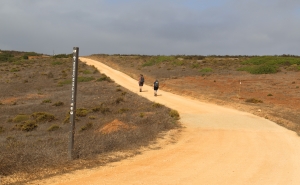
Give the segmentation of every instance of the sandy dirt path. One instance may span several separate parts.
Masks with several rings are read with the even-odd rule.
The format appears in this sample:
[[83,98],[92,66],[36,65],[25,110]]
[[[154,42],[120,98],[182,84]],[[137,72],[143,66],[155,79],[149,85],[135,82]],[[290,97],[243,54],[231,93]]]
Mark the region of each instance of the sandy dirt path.
[[293,185],[300,185],[300,139],[294,132],[287,130],[268,120],[243,112],[197,101],[189,98],[180,96],[159,90],[159,96],[154,97],[152,87],[144,86],[143,92],[138,92],[138,87],[137,80],[131,78],[120,72],[112,69],[102,63],[86,58],[80,58],[80,60],[96,67],[103,73],[111,77],[115,82],[148,99],[165,105],[176,110],[180,113],[184,128],[178,141],[174,144],[166,145],[163,149],[147,151],[140,155],[105,166],[90,170],[83,170],[62,176],[53,178],[43,182],[43,184],[68,185],[92,185],[105,184],[109,185],[113,184],[132,185],[144,184],[155,185],[189,185],[204,184],[211,185],[218,184],[226,185],[239,184],[243,185],[248,184],[272,185],[276,184]]

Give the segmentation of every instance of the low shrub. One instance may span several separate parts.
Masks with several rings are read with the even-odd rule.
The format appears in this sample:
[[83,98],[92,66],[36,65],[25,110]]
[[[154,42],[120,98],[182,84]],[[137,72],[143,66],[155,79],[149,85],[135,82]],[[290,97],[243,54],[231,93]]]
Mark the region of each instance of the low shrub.
[[252,74],[270,74],[277,73],[278,71],[278,66],[266,65],[261,65],[257,66],[252,66],[244,67],[237,70],[244,71],[246,71]]
[[51,99],[45,99],[47,100],[43,100],[42,103],[52,103]]
[[120,98],[117,98],[115,102],[117,103],[115,104],[118,104],[122,102],[124,102],[124,98],[122,97],[118,97]]
[[126,108],[120,108],[122,109],[118,109],[120,110],[117,112],[121,114],[126,112],[130,110]]
[[23,131],[27,131],[28,132],[33,130],[37,128],[38,126],[34,120],[27,120],[29,121],[25,121],[24,124],[23,123],[20,129]]
[[170,110],[169,114],[171,117],[177,119],[175,120],[179,120],[180,119],[180,115],[179,115],[178,111],[174,110]]
[[144,113],[140,113],[140,117],[142,118],[146,115]]
[[22,114],[20,114],[16,116],[11,120],[16,123],[23,122],[29,120],[30,117],[28,115]]
[[214,71],[210,68],[204,68],[200,70],[199,71],[199,72],[206,73],[208,73]]
[[97,81],[102,81],[113,82],[113,80],[109,77],[104,74],[102,74],[102,77],[98,78]]
[[50,122],[54,120],[55,120],[55,116],[51,114],[43,112],[35,112],[37,113],[33,113],[32,116],[37,122]]
[[78,82],[87,82],[91,81],[95,79],[94,77],[87,77],[79,76],[77,79]]
[[55,106],[60,106],[64,105],[64,103],[60,101],[56,102],[52,105]]
[[99,111],[104,114],[111,111],[110,110],[108,107],[104,107],[104,106],[102,103],[101,105],[93,108],[92,109],[93,112],[99,112]]
[[91,74],[93,73],[89,70],[85,70],[84,69],[83,74]]
[[199,68],[199,64],[197,63],[193,63],[191,66],[191,68]]
[[262,102],[264,101],[253,98],[249,98],[251,99],[246,99],[245,102],[250,103],[264,103]]
[[147,61],[143,64],[141,65],[144,67],[148,66],[152,66],[163,62],[172,61],[176,60],[177,59],[173,56],[155,56],[153,57],[149,60]]
[[153,103],[152,106],[156,108],[160,108],[164,106],[159,103]]
[[80,128],[80,130],[81,132],[89,129],[93,127],[93,123],[89,122],[87,123],[83,126]]
[[56,124],[54,124],[50,126],[47,130],[48,131],[55,131],[59,129],[60,127]]
[[4,132],[5,130],[3,126],[0,126],[0,134]]
[[89,110],[84,108],[80,108],[76,110],[76,116],[81,117],[86,117],[89,112]]

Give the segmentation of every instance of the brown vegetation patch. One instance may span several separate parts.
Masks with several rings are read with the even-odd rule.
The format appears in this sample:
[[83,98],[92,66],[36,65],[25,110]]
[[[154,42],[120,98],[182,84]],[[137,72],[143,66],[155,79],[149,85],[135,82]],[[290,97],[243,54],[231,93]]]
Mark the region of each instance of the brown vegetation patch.
[[45,97],[47,95],[33,94],[27,94],[27,95],[15,97],[12,97],[6,98],[0,101],[4,104],[7,104],[18,101],[19,100],[24,100],[37,99]]
[[122,130],[128,130],[135,129],[135,127],[133,126],[131,126],[117,119],[116,119],[111,122],[104,125],[106,126],[104,126],[100,129],[99,130],[100,133],[104,134],[108,134]]

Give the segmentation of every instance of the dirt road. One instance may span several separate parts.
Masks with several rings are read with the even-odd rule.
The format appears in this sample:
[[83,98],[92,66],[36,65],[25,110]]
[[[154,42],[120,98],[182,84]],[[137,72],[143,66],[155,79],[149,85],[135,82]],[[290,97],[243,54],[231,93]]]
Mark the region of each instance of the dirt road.
[[58,177],[53,178],[43,182],[43,184],[92,185],[105,184],[109,185],[114,184],[127,184],[134,185],[141,184],[174,185],[189,184],[193,185],[198,184],[219,184],[226,185],[239,184],[243,185],[248,184],[261,184],[265,185],[283,184],[285,185],[300,184],[300,139],[295,133],[285,129],[268,120],[247,113],[225,108],[211,104],[208,104],[159,90],[159,96],[154,97],[152,87],[144,86],[143,92],[139,92],[137,81],[118,71],[112,69],[96,61],[84,58],[79,59],[99,69],[101,73],[104,73],[109,76],[117,83],[140,95],[145,97],[152,101],[158,102],[178,111],[181,116],[181,121],[185,127],[178,141],[174,144],[168,145],[161,149],[147,151],[141,155],[136,156],[110,165],[91,170],[84,170]]

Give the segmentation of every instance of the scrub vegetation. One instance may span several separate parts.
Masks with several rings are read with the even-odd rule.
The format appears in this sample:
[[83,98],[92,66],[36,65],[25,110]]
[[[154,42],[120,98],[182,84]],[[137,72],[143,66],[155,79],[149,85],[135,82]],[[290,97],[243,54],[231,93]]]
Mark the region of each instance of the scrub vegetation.
[[[0,56],[0,103],[0,168],[1,184],[24,184],[28,181],[83,168],[90,168],[126,158],[140,153],[139,149],[155,142],[157,138],[161,138],[168,130],[181,128],[179,122],[168,113],[172,110],[162,105],[155,104],[139,96],[116,84],[107,76],[98,72],[95,67],[79,62],[77,94],[75,140],[74,144],[75,160],[69,162],[68,151],[70,124],[70,114],[72,62],[70,55],[43,56],[39,54],[11,51],[1,51]],[[121,152],[125,155],[115,155],[116,152]]]

